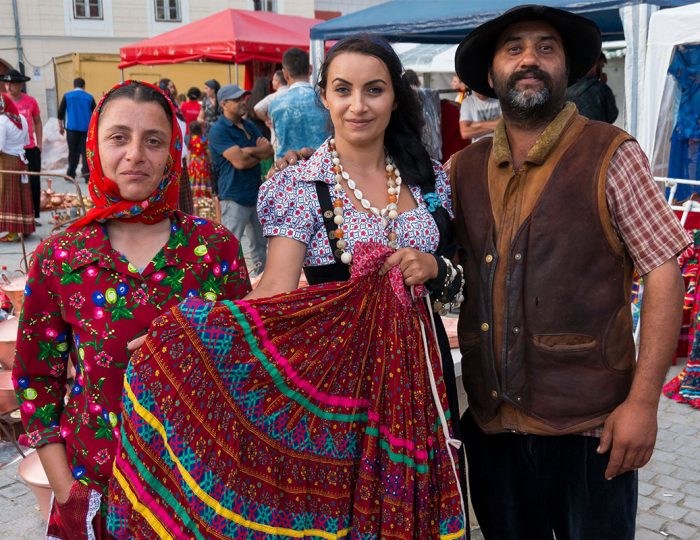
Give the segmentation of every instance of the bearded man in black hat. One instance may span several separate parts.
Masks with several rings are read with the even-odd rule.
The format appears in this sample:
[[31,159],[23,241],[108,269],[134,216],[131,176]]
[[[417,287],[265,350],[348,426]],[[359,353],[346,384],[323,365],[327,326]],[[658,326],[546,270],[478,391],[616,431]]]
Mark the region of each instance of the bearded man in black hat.
[[[462,304],[458,329],[464,383],[470,406],[462,420],[473,505],[486,539],[633,539],[637,500],[637,470],[648,462],[655,445],[659,392],[677,344],[684,288],[675,257],[690,241],[657,189],[644,154],[629,134],[607,124],[580,117],[574,104],[564,102],[567,86],[586,74],[600,54],[601,36],[596,24],[580,16],[543,6],[519,6],[477,28],[458,46],[455,71],[476,92],[499,99],[504,116],[492,138],[480,140],[454,156],[451,171],[457,231],[467,274],[467,302]],[[635,267],[645,282],[639,353],[636,359],[630,308],[631,281]]]
[[[41,171],[41,151],[43,135],[43,125],[38,104],[35,99],[22,91],[25,84],[31,79],[16,70],[10,69],[0,79],[6,83],[8,93],[22,115],[27,121],[29,132],[29,145],[25,147],[25,153],[28,171],[37,172]],[[29,179],[35,218],[40,218],[40,177],[36,175],[29,175]]]

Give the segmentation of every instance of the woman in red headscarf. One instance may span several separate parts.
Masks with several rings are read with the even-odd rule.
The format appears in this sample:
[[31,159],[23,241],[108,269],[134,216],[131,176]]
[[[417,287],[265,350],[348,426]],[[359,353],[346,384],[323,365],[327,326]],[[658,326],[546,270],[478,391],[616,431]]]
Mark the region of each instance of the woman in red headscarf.
[[[33,207],[32,204],[30,186],[28,180],[23,182],[21,174],[0,173],[0,231],[9,233],[0,239],[0,242],[12,242],[19,241],[19,234],[29,235],[35,230]],[[26,120],[19,112],[13,101],[6,95],[0,93],[0,170],[8,170],[21,171],[26,168],[25,163],[24,147],[28,140],[28,129]]]
[[[142,333],[161,312],[193,295],[213,300],[240,298],[251,289],[237,238],[221,226],[177,211],[182,141],[172,102],[156,86],[128,80],[108,92],[94,111],[88,131],[87,157],[91,172],[88,188],[95,207],[65,232],[49,238],[38,247],[28,277],[13,375],[26,432],[23,443],[36,448],[55,495],[47,535],[52,538],[104,538],[106,529],[106,497],[119,430],[119,409],[124,372],[128,362],[126,343]],[[69,358],[74,363],[76,372],[65,399]]]

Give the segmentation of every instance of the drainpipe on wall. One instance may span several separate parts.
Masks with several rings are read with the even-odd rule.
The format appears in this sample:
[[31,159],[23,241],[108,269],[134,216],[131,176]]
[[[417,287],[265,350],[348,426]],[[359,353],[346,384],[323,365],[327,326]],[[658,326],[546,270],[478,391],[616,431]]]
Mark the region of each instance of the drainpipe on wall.
[[20,31],[18,11],[17,0],[12,0],[12,5],[14,18],[15,32],[16,42],[17,46],[18,60],[18,71],[24,75],[25,74],[24,63],[23,61],[24,57]]

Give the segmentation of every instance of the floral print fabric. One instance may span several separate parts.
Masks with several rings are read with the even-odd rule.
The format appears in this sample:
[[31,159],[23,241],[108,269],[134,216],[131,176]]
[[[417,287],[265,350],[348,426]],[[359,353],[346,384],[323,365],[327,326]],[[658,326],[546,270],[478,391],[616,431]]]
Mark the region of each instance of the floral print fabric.
[[[28,276],[13,377],[27,434],[22,442],[34,447],[63,442],[74,478],[105,494],[111,473],[119,427],[120,400],[124,373],[128,360],[127,342],[147,330],[153,320],[186,297],[200,296],[209,300],[238,299],[251,289],[238,241],[224,227],[176,211],[171,217],[171,233],[168,243],[141,272],[112,248],[103,227],[95,222],[80,231],[70,231],[51,237],[38,248]],[[65,405],[68,357],[75,364],[76,374]]]
[[[310,159],[297,165],[288,167],[264,183],[260,189],[257,210],[265,237],[280,236],[294,239],[308,245],[304,265],[309,266],[331,265],[335,262],[323,221],[314,183],[321,180],[333,186],[335,182],[327,140]],[[417,208],[401,213],[395,222],[395,227],[399,248],[411,247],[427,253],[434,253],[440,240],[439,229],[425,204],[442,204],[452,217],[450,184],[440,164],[434,161],[435,189],[432,200],[424,201],[424,195],[418,187],[404,183],[402,191],[409,188],[417,204]],[[344,191],[338,195],[331,189],[331,199],[340,198],[343,202],[344,229],[349,250],[352,254],[354,244],[359,241],[386,241],[386,234],[379,218],[371,214],[359,211],[355,208],[349,195]]]

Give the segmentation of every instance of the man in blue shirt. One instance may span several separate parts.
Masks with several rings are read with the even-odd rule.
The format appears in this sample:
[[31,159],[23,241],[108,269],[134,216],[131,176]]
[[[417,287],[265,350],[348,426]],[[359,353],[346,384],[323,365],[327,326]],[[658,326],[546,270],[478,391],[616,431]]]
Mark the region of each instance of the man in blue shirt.
[[67,176],[75,177],[77,165],[82,156],[82,164],[81,171],[87,183],[88,167],[86,157],[86,138],[91,114],[96,105],[94,97],[85,91],[85,80],[79,77],[73,81],[74,89],[64,94],[60,104],[58,114],[60,135],[66,134],[69,154]]
[[321,105],[315,90],[308,81],[310,72],[309,58],[307,53],[297,48],[292,48],[285,52],[282,59],[284,77],[289,82],[289,90],[284,94],[274,99],[269,106],[268,113],[273,125],[278,142],[276,157],[281,158],[288,150],[299,150],[304,147],[318,148],[330,134],[329,130],[330,124],[327,112]]
[[248,237],[253,267],[250,272],[252,278],[264,270],[267,243],[257,216],[256,205],[261,176],[260,161],[272,157],[274,151],[269,141],[261,135],[255,125],[244,117],[247,111],[246,97],[251,93],[243,90],[236,85],[225,85],[216,94],[223,113],[209,130],[209,148],[213,164],[218,173],[218,193],[221,205],[221,221],[240,241],[247,226]]

